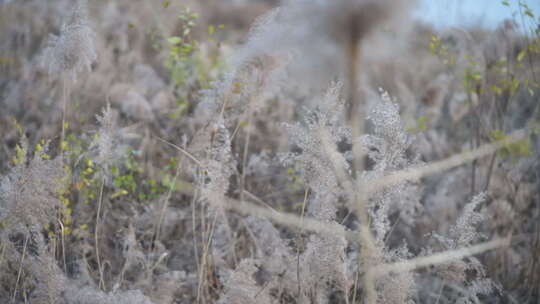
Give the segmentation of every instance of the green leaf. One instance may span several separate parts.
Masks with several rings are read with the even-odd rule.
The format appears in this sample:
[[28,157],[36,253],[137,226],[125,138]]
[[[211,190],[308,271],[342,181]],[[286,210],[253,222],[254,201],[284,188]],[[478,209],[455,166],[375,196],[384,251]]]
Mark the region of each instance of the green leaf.
[[174,36],[167,39],[168,42],[173,45],[177,45],[182,42],[182,39],[180,37]]
[[163,4],[163,8],[168,8],[170,5],[170,1],[164,1]]

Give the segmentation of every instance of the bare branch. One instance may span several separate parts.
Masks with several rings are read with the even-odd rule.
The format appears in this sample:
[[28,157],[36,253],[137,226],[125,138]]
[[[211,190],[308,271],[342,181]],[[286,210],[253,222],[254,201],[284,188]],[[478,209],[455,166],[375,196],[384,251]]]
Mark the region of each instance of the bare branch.
[[497,239],[469,247],[462,248],[454,250],[450,250],[428,256],[420,257],[390,264],[384,264],[373,268],[372,276],[379,277],[393,273],[399,273],[411,271],[420,268],[435,265],[444,264],[453,261],[462,259],[466,257],[479,254],[491,250],[502,247],[507,247],[510,243],[510,237]]

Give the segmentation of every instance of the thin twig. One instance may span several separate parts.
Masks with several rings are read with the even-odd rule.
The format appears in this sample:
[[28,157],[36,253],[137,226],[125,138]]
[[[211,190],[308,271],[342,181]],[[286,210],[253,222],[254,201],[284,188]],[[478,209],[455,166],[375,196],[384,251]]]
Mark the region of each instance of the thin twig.
[[162,223],[163,223],[165,215],[165,212],[167,208],[173,191],[177,184],[177,182],[181,167],[183,158],[180,158],[180,159],[176,168],[175,175],[168,189],[166,197],[165,197],[161,208],[160,215],[157,222],[155,226],[154,235],[154,239],[155,241],[159,241]]
[[[217,220],[219,213],[216,212],[213,221],[212,221],[208,237],[206,241],[205,247],[203,251],[201,259],[202,259],[201,264],[201,266],[199,276],[199,282],[197,296],[197,303],[200,303],[200,298],[205,279],[207,263],[210,249],[210,247],[213,237]],[[204,302],[204,297],[203,300]]]
[[498,154],[493,154],[491,157],[489,165],[485,183],[483,190],[485,192],[488,190],[493,172],[493,167],[494,169],[495,162],[497,155]]
[[156,135],[154,135],[157,139],[165,143],[181,152],[185,155],[192,161],[199,166],[203,168],[205,168],[204,167],[201,162],[194,157],[194,156],[184,149],[162,138]]
[[66,253],[65,240],[65,228],[61,220],[58,219],[59,224],[61,228],[61,237],[62,255],[63,260],[64,272],[68,273],[67,272],[67,268],[66,257],[65,251]]
[[240,198],[243,202],[244,198],[244,190],[246,189],[245,184],[245,180],[247,168],[247,160],[249,148],[251,137],[251,127],[254,114],[253,113],[253,96],[248,104],[249,109],[248,110],[248,120],[246,130],[246,141],[244,145],[242,164],[242,171],[240,181],[240,187],[241,191],[240,194]]
[[251,199],[256,202],[264,206],[269,207],[267,208],[277,213],[280,213],[268,203],[264,201],[260,198],[250,192],[246,190],[243,190],[243,193]]
[[192,230],[193,240],[194,254],[196,262],[197,269],[197,273],[199,273],[200,269],[200,265],[199,256],[197,245],[196,221],[196,202],[198,195],[198,194],[197,190],[195,190],[192,196],[191,206],[192,208]]
[[[371,194],[389,186],[408,180],[414,180],[450,169],[464,164],[478,158],[494,153],[506,144],[522,139],[526,131],[522,129],[511,134],[506,140],[484,145],[475,150],[461,153],[423,167],[403,170],[395,172],[391,174],[364,184],[360,185],[359,193],[365,198]],[[223,206],[228,210],[233,211],[243,214],[266,218],[276,223],[309,231],[323,233],[332,234],[344,237],[353,242],[359,242],[358,237],[354,232],[345,230],[342,225],[335,223],[328,223],[309,218],[302,218],[295,214],[283,212],[278,212],[257,206],[251,203],[241,201],[226,197],[226,202]],[[368,229],[363,224],[364,230]]]
[[[299,235],[297,247],[297,271],[296,276],[297,274],[298,290],[298,298],[300,299],[301,294],[301,290],[300,269],[300,243],[301,235]],[[301,213],[300,217],[301,221],[301,226],[304,219],[305,205],[306,207],[309,191],[306,187],[305,191],[304,198],[302,205]]]
[[12,299],[12,303],[15,303],[16,296],[17,292],[17,290],[21,275],[22,271],[23,264],[25,256],[30,233],[28,232],[26,236],[25,241],[23,246],[23,250],[20,263],[18,272],[17,277],[16,283],[15,284],[15,288]]
[[99,196],[98,207],[96,215],[96,221],[94,235],[95,242],[96,258],[99,274],[100,275],[99,286],[100,289],[104,289],[104,285],[103,271],[100,258],[99,245],[99,236],[100,214],[102,205],[103,193],[105,179],[103,176],[100,188]]
[[468,247],[438,253],[428,256],[415,258],[404,261],[388,264],[379,265],[373,268],[373,274],[376,278],[391,274],[394,275],[400,273],[408,272],[416,269],[434,265],[438,265],[461,259],[495,249],[508,246],[510,243],[510,237],[498,239]]
[[492,154],[506,145],[517,142],[525,137],[526,132],[523,128],[512,133],[505,139],[492,143],[483,145],[474,150],[460,153],[440,161],[437,161],[423,167],[402,170],[374,180],[363,185],[366,194],[374,193],[381,190],[386,187],[392,186],[404,181],[411,180],[416,180],[426,176],[430,175],[454,168],[476,159],[484,157]]
[[67,81],[65,75],[62,79],[63,86],[62,87],[62,124],[61,128],[60,149],[60,153],[63,153],[63,144],[65,140],[65,124],[66,126],[65,120],[67,108],[67,99],[69,94],[68,91],[68,87],[66,83]]

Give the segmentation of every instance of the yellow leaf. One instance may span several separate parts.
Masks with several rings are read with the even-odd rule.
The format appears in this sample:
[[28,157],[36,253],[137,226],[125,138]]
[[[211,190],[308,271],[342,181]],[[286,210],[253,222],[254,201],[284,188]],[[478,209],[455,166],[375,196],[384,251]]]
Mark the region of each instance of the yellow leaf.
[[209,25],[208,28],[208,33],[210,36],[214,35],[216,29],[214,25]]
[[527,52],[527,50],[525,49],[521,51],[520,52],[517,56],[517,58],[516,58],[518,62],[521,62],[524,58]]
[[111,195],[111,199],[117,198],[118,197],[123,196],[128,194],[128,191],[123,189],[120,189],[120,190]]

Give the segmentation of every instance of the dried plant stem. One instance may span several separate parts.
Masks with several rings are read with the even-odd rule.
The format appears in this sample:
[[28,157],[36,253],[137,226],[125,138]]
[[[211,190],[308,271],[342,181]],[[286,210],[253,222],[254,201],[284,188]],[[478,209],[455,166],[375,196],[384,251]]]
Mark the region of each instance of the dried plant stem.
[[[358,258],[358,265],[362,264],[366,267],[369,267],[369,263],[365,262],[371,260],[375,257],[376,249],[374,239],[369,227],[369,219],[367,209],[366,209],[368,194],[356,191],[353,183],[336,160],[339,155],[330,141],[329,133],[322,129],[319,133],[323,148],[331,161],[334,172],[344,187],[348,197],[348,199],[355,210],[360,222],[360,228],[358,232],[359,242],[362,246],[361,253]],[[363,281],[366,297],[366,303],[376,303],[376,298],[375,281],[366,274],[370,273],[367,271],[363,279]]]
[[471,191],[470,196],[472,197],[475,195],[476,191],[476,173],[477,165],[477,161],[476,159],[472,161],[471,168]]
[[[207,239],[206,240],[204,249],[202,254],[201,261],[201,265],[199,275],[199,280],[197,296],[197,303],[200,303],[202,291],[203,286],[206,279],[206,268],[208,264],[208,260],[210,249],[210,247],[213,237],[217,220],[219,213],[215,212],[214,218],[213,218]],[[202,299],[205,303],[204,297]]]
[[339,182],[345,189],[346,194],[349,196],[348,198],[351,203],[354,203],[355,199],[354,200],[355,187],[353,182],[349,174],[345,170],[337,161],[340,157],[344,163],[345,161],[341,153],[336,150],[336,146],[332,142],[331,135],[325,128],[321,128],[318,134],[322,144],[324,151],[327,155],[332,164],[332,168]]
[[[255,202],[263,206],[265,206],[269,209],[274,211],[275,213],[279,213],[278,211],[269,204],[260,198],[250,192],[246,190],[243,190],[244,195],[246,196]],[[303,210],[302,213],[303,215]]]
[[[298,298],[300,298],[301,294],[301,290],[300,269],[300,243],[301,235],[298,236],[297,253],[297,273],[298,291],[297,289],[298,294]],[[309,192],[308,188],[305,189],[304,199],[302,205],[301,213],[300,218],[300,224],[301,226],[304,219],[305,207],[307,205],[307,201]]]
[[428,256],[414,258],[404,261],[388,264],[384,264],[373,268],[373,272],[372,274],[375,278],[391,274],[395,274],[402,273],[429,266],[444,264],[453,261],[462,259],[466,257],[479,254],[484,252],[502,247],[509,246],[511,238],[507,236],[506,238],[498,239],[472,246],[453,250],[450,250]]
[[[476,150],[459,153],[452,156],[446,159],[434,162],[424,167],[402,170],[364,184],[360,186],[360,190],[361,198],[389,186],[408,180],[414,180],[462,165],[475,159],[483,157],[494,153],[505,145],[522,139],[526,133],[524,129],[513,132],[506,140],[483,145]],[[340,225],[328,223],[324,223],[314,219],[306,218],[301,219],[299,216],[293,214],[262,208],[246,202],[242,202],[227,198],[228,202],[225,206],[226,208],[240,213],[266,218],[272,220],[277,223],[314,232],[327,233],[334,233],[345,237],[351,241],[358,242],[353,236],[352,232],[345,232]],[[193,162],[203,168],[201,163],[194,157],[179,147],[163,140],[166,143],[186,153]]]
[[[67,104],[67,100],[69,95],[67,81],[66,76],[62,76],[62,115],[60,145],[59,144],[60,149],[60,153],[64,153],[64,147],[66,128],[66,120]],[[66,251],[65,242],[64,231],[64,227],[60,219],[57,219],[61,227],[61,236],[62,254],[64,269],[64,271],[67,271],[67,267],[65,251]]]
[[[291,227],[301,228],[304,230],[324,234],[334,234],[345,238],[352,242],[359,243],[357,236],[359,232],[350,231],[346,231],[340,224],[326,223],[313,219],[304,217],[302,218],[294,214],[282,212],[276,213],[269,209],[256,206],[250,203],[237,201],[229,198],[225,208],[243,214],[269,219],[279,224]],[[448,251],[452,256],[451,260],[459,259],[485,251],[497,248],[508,244],[508,238],[505,239],[492,241],[479,245],[464,249]],[[440,264],[441,257],[436,257],[432,260],[426,259],[426,256],[421,258],[413,259],[415,266],[413,269],[426,266]],[[381,270],[384,272],[394,271],[394,268],[399,267],[406,262],[393,263],[391,268]],[[399,272],[404,272],[412,270],[408,269],[403,270],[400,268]],[[381,269],[376,272],[380,277]],[[438,256],[441,254],[437,254],[433,256]],[[479,249],[484,248],[484,250]]]
[[360,273],[358,263],[357,265],[357,269],[354,281],[353,290],[353,294],[352,303],[356,303],[356,298],[358,289],[359,275]]
[[27,247],[30,235],[29,234],[31,233],[27,233],[23,247],[22,256],[21,254],[21,259],[19,267],[16,281],[15,286],[14,292],[12,298],[12,303],[15,303],[16,295],[17,295],[17,291],[20,280],[21,275],[22,273],[22,269],[26,252]]
[[[365,122],[365,104],[359,95],[359,71],[360,45],[362,38],[362,33],[356,25],[354,20],[351,20],[352,26],[346,48],[348,75],[348,97],[349,105],[348,120],[351,126],[351,133],[353,140],[364,134]],[[361,225],[359,232],[360,243],[363,244],[358,263],[363,263],[369,267],[369,263],[365,262],[372,259],[375,251],[375,246],[372,235],[369,228],[369,220],[366,206],[367,204],[367,195],[361,195],[365,198],[361,198],[356,191],[352,194],[353,202]],[[370,272],[368,268],[363,280],[365,296],[365,303],[372,304],[376,304],[376,298],[375,281],[369,276]],[[352,149],[353,159],[353,175],[364,170],[363,154],[358,141],[353,141]]]
[[246,141],[244,146],[242,164],[242,171],[240,183],[240,191],[241,189],[240,196],[240,200],[243,201],[244,199],[244,191],[246,187],[245,186],[245,180],[247,168],[248,155],[251,136],[251,131],[253,116],[254,116],[253,109],[253,98],[251,98],[251,102],[248,105],[248,120],[246,128]]
[[[386,187],[394,185],[404,181],[417,179],[462,165],[475,159],[483,157],[494,153],[506,144],[515,142],[523,138],[526,132],[523,128],[512,133],[506,140],[482,145],[477,150],[463,152],[452,156],[446,159],[434,162],[428,165],[423,167],[398,171],[384,177],[376,179],[367,183],[360,185],[357,193],[361,194],[360,198],[364,198],[371,193],[377,192]],[[238,201],[231,198],[226,198],[225,208],[240,213],[265,218],[290,227],[294,227],[313,232],[336,234],[344,237],[353,242],[359,242],[358,235],[353,232],[344,230],[342,226],[338,224],[326,223],[310,218],[302,218],[295,214],[283,212],[277,212],[272,209],[259,207],[251,203]],[[195,157],[189,157],[196,164],[201,164]],[[177,150],[181,148],[173,145]]]
[[200,265],[198,249],[197,244],[196,222],[196,200],[198,196],[197,188],[196,188],[192,196],[191,206],[192,208],[192,229],[193,239],[194,255],[196,262],[197,269],[197,273],[201,272],[200,271],[201,265]]
[[[413,180],[459,166],[474,160],[491,154],[507,145],[524,137],[526,130],[518,130],[510,135],[505,140],[483,145],[474,150],[461,153],[423,167],[403,170],[375,180],[371,182],[359,185],[359,189],[349,194],[353,200],[361,225],[359,231],[355,232],[346,231],[341,225],[330,223],[323,223],[317,220],[302,217],[292,214],[275,212],[244,201],[238,201],[228,198],[224,208],[240,213],[269,219],[277,223],[318,233],[327,233],[342,236],[353,242],[357,242],[363,246],[359,260],[362,265],[368,265],[363,276],[364,302],[371,304],[376,303],[377,297],[375,283],[378,277],[392,273],[406,272],[417,268],[444,263],[507,245],[509,240],[495,240],[487,243],[419,258],[392,264],[382,264],[375,267],[369,267],[369,262],[378,256],[375,244],[369,228],[369,220],[367,215],[366,204],[369,194],[407,180]],[[211,239],[209,238],[207,242],[200,270],[200,284],[202,284],[203,276],[207,260],[208,249]],[[202,285],[199,285],[198,301],[201,294]],[[325,139],[322,135],[324,147]]]
[[[474,131],[474,135],[471,136],[470,140],[470,144],[472,149],[476,149],[480,143],[480,128],[482,127],[481,120],[477,112],[477,110],[474,106],[472,100],[471,93],[469,93],[469,99],[470,111],[473,115],[472,116],[472,122]],[[472,197],[476,194],[477,165],[478,161],[476,159],[472,161],[471,167],[471,192],[470,196]]]
[[66,253],[65,255],[66,248],[65,245],[65,228],[61,220],[58,220],[59,224],[61,228],[61,237],[62,255],[64,270],[64,272],[67,272]]
[[165,198],[164,199],[160,213],[160,215],[154,229],[154,240],[157,241],[161,238],[160,237],[161,227],[164,220],[165,214],[165,212],[168,206],[173,190],[176,186],[177,181],[179,176],[180,170],[182,164],[183,158],[180,158],[180,159],[177,166],[175,171],[175,175],[169,188]]
[[488,190],[490,183],[496,158],[497,154],[493,154],[491,157],[490,162],[488,168],[487,174],[484,186],[482,191],[485,192]]
[[310,218],[304,217],[302,218],[296,214],[283,212],[277,212],[271,209],[257,206],[252,203],[227,198],[227,202],[225,205],[225,209],[242,214],[268,219],[276,223],[291,227],[295,227],[304,230],[324,234],[331,234],[344,237],[354,242],[358,242],[357,234],[351,231],[347,231],[340,225],[336,223],[326,223]]
[[[377,299],[375,285],[377,278],[387,275],[407,272],[432,265],[438,265],[461,259],[495,249],[508,246],[510,241],[510,237],[502,239],[498,239],[468,247],[443,252],[427,256],[412,259],[395,263],[385,264],[381,264],[368,268],[364,276],[365,300],[366,303],[372,303]],[[345,231],[341,225],[329,223],[324,223],[313,219],[302,217],[288,213],[276,213],[264,208],[245,202],[231,200],[227,205],[228,209],[233,210],[239,213],[269,219],[279,224],[323,234],[332,234],[344,237],[350,241],[362,244],[358,237],[358,232]],[[366,227],[362,225],[360,233],[365,240]],[[376,252],[372,252],[372,256],[376,256]]]
[[436,301],[435,304],[439,304],[440,299],[442,295],[444,287],[446,283],[446,282],[444,279],[441,284],[441,286],[439,290],[438,296]]
[[5,261],[5,246],[6,248],[5,244],[0,244],[0,267]]
[[99,236],[100,216],[102,204],[103,194],[105,179],[103,176],[102,181],[102,183],[101,181],[99,196],[97,213],[96,214],[96,221],[94,235],[95,243],[96,259],[100,278],[99,283],[99,288],[103,290],[105,286],[104,282],[104,278],[103,271],[100,258],[99,245]]
[[154,135],[157,139],[176,149],[182,153],[186,156],[197,165],[202,168],[204,168],[204,167],[200,161],[198,160],[191,154],[184,149],[162,138],[156,135]]
[[231,98],[232,93],[232,89],[228,89],[230,90],[227,90],[223,99],[223,101],[222,105],[220,109],[219,116],[218,120],[219,120],[223,119],[225,111],[226,108]]
[[369,261],[373,260],[376,256],[376,252],[377,252],[374,239],[369,226],[369,220],[366,205],[367,207],[367,202],[368,194],[364,187],[359,194],[357,191],[352,194],[355,200],[353,203],[356,208],[357,214],[360,220],[360,226],[358,232],[359,242],[362,246],[361,253],[358,258],[358,265],[362,264],[366,267],[363,281],[365,296],[365,303],[370,304],[375,304],[377,298],[375,286],[375,279],[371,274],[371,269]]
[[[348,80],[347,91],[349,107],[349,111],[347,113],[347,118],[351,127],[351,134],[353,139],[359,138],[360,136],[364,134],[365,122],[365,105],[359,95],[359,73],[358,68],[360,53],[359,41],[353,39],[347,49]],[[353,165],[354,169],[353,172],[363,172],[363,154],[360,146],[357,141],[353,141],[352,149],[353,155]]]
[[371,193],[379,191],[386,187],[394,185],[407,180],[414,180],[459,166],[479,158],[481,158],[494,153],[505,146],[516,142],[524,138],[526,134],[526,129],[520,129],[510,134],[506,139],[483,145],[474,150],[459,153],[440,161],[437,161],[423,167],[409,169],[398,171],[389,175],[376,179],[370,182],[364,186],[367,192]]
[[375,278],[372,274],[371,267],[369,262],[376,256],[376,252],[375,245],[371,232],[367,224],[361,224],[359,231],[360,241],[362,245],[361,252],[359,256],[358,264],[365,265],[366,269],[363,280],[365,296],[365,303],[371,304],[375,304],[377,297],[375,285]]
[[64,147],[65,136],[66,118],[67,105],[67,101],[69,94],[69,88],[68,88],[66,76],[65,75],[62,79],[62,122],[61,129],[60,148],[60,152],[63,153]]

